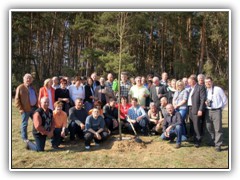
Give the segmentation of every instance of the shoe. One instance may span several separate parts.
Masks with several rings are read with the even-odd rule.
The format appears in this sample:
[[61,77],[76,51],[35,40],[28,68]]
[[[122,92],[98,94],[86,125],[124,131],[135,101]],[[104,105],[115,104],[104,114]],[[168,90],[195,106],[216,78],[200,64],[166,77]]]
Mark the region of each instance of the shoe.
[[100,146],[100,144],[95,142],[95,146]]
[[211,142],[210,142],[206,145],[213,147],[215,146],[215,144]]
[[24,140],[25,145],[25,149],[29,150],[30,148],[29,147],[29,143],[28,145],[29,140]]
[[56,145],[52,145],[52,148],[55,149],[61,149]]
[[199,143],[195,143],[194,145],[197,149],[198,147],[199,149],[200,145]]
[[221,152],[221,147],[219,146],[217,147],[215,147],[215,151],[217,152]]
[[181,144],[176,144],[175,148],[178,149],[181,147]]
[[85,146],[85,149],[88,150],[90,149],[90,146]]

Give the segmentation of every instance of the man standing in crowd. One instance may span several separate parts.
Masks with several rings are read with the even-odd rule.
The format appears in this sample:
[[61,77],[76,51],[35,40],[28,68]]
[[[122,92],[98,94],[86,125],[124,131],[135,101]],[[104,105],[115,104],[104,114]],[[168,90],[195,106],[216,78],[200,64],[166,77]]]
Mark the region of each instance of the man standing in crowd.
[[112,73],[108,73],[107,77],[107,81],[105,83],[106,87],[108,87],[112,90],[113,81],[114,79]]
[[100,83],[97,79],[97,73],[95,72],[91,74],[91,77],[93,81],[93,89],[95,92],[96,87],[100,85]]
[[100,100],[102,104],[102,107],[107,103],[109,102],[109,99],[114,97],[114,95],[112,89],[109,89],[111,88],[105,86],[105,79],[102,77],[101,76],[99,83],[100,81],[100,85],[96,87],[95,91],[95,95],[94,95],[96,100]]
[[211,146],[215,146],[215,151],[220,152],[221,150],[221,146],[223,141],[222,134],[223,136],[222,127],[222,109],[226,106],[227,102],[227,99],[225,95],[223,90],[219,87],[213,85],[213,81],[211,77],[207,77],[205,80],[205,84],[207,89],[206,111],[206,117],[205,115],[206,122],[206,126],[209,137],[209,145]]
[[165,72],[163,72],[161,76],[162,78],[160,82],[162,85],[167,86],[168,86],[167,82],[168,78],[168,74]]
[[[206,128],[205,127],[206,124],[205,119],[205,113],[203,110],[203,114],[200,120],[200,135],[203,136],[204,136],[204,132]],[[198,74],[197,78],[198,82],[198,84],[204,87],[206,91],[204,80],[205,82],[205,75],[203,74]]]
[[[120,97],[124,97],[123,96],[127,98],[128,100],[128,94],[131,87],[131,84],[129,80],[128,79],[127,72],[122,72],[121,74],[120,89]],[[118,93],[119,95],[119,92]]]
[[[195,147],[197,148],[199,147],[201,142],[200,125],[200,120],[203,114],[204,109],[205,111],[205,106],[206,92],[204,87],[197,84],[197,81],[196,76],[190,76],[189,79],[189,85],[191,86],[188,98],[189,115],[190,123],[190,133],[193,133],[194,143]],[[194,133],[193,131],[194,128]]]
[[25,141],[28,139],[27,130],[29,116],[31,119],[34,112],[37,108],[38,102],[38,97],[35,89],[32,85],[32,83],[33,79],[31,74],[25,74],[23,78],[23,84],[19,85],[16,90],[15,100],[15,104],[17,108],[21,114],[22,121],[21,126],[21,136],[24,141]]
[[146,105],[146,96],[147,98],[150,94],[149,90],[145,87],[144,87],[141,82],[141,78],[142,77],[138,76],[135,78],[136,84],[137,85],[132,86],[129,92],[129,94],[131,98],[133,97],[137,98],[139,105],[143,107],[144,109]]
[[150,89],[150,96],[151,100],[155,103],[156,106],[159,110],[160,100],[161,98],[167,95],[167,90],[165,86],[161,84],[160,83],[159,78],[157,77],[153,77],[153,84]]

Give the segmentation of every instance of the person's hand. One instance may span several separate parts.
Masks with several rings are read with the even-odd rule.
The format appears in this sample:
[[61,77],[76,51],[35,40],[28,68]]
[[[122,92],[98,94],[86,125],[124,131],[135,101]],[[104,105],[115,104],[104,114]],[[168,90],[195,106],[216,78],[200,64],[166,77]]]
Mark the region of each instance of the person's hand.
[[136,120],[139,122],[142,118],[140,115],[139,118],[138,116]]
[[61,137],[65,138],[65,131],[61,131]]
[[165,131],[164,133],[165,137],[169,137],[169,132]]
[[159,122],[159,120],[154,120],[154,124],[158,124]]
[[101,136],[97,131],[95,135],[98,140],[101,140]]
[[202,111],[198,111],[197,116],[202,116]]
[[82,123],[80,124],[81,130],[84,130],[85,129],[85,125]]
[[25,112],[22,110],[20,110],[20,114],[23,114]]
[[165,121],[163,120],[165,119],[161,119],[157,122],[160,124]]
[[106,90],[104,89],[100,92],[104,94],[106,93]]
[[118,123],[116,119],[113,119],[113,128],[116,128],[118,125]]
[[175,104],[174,107],[174,109],[177,109],[178,107],[179,106]]
[[170,131],[172,127],[173,126],[169,126],[166,130],[165,132],[166,134],[165,133],[166,137],[169,137]]
[[47,133],[47,137],[50,138],[54,137],[53,136],[53,131],[51,131]]

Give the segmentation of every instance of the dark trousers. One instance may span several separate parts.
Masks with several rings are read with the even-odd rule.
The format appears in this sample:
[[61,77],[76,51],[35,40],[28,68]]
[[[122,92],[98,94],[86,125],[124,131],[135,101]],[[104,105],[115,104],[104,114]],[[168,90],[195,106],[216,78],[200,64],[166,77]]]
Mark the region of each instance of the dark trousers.
[[195,144],[196,143],[200,143],[201,141],[200,126],[200,122],[201,118],[200,120],[201,117],[197,116],[197,114],[193,114],[192,111],[191,107],[189,107],[189,111],[190,127],[190,135],[193,135],[194,137]]
[[68,127],[68,129],[70,133],[70,140],[75,140],[75,136],[77,135],[78,137],[82,139],[84,136],[83,130],[82,130],[80,126],[73,121],[72,120]]
[[30,141],[28,142],[28,146],[30,150],[37,151],[44,151],[46,139],[47,136],[45,135],[37,134],[33,134],[36,144]]
[[113,120],[109,118],[105,118],[104,120],[105,120],[106,127],[111,131],[113,131],[118,128],[118,126],[114,128],[113,127]]
[[106,139],[108,135],[108,133],[104,131],[100,133],[100,135],[102,138],[103,139],[99,140],[98,139],[94,137],[94,134],[88,131],[87,131],[84,136],[85,142],[85,146],[90,146],[91,141],[94,139],[97,144],[98,142],[98,144],[103,141],[106,140]]
[[[139,131],[143,133],[144,135],[148,135],[149,126],[148,124],[149,122],[147,118],[144,118],[142,119],[138,122],[134,123],[133,125],[136,131]],[[133,130],[130,124],[128,124],[128,129],[129,131],[133,131]]]
[[54,131],[54,135],[51,141],[53,147],[54,146],[59,146],[63,138],[62,139],[61,134],[62,128],[55,128]]
[[203,136],[204,136],[206,127],[205,113],[206,112],[203,112],[202,117],[200,119],[200,135]]

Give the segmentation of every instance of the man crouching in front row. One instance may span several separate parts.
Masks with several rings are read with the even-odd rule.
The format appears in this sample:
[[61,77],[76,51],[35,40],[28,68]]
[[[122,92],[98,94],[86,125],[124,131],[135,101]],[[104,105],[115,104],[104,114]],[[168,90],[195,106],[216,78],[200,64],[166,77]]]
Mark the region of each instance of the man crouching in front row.
[[170,142],[173,142],[176,136],[177,136],[176,144],[176,148],[180,148],[181,146],[182,129],[182,125],[181,116],[179,112],[175,112],[174,108],[172,104],[168,104],[166,107],[167,113],[166,117],[164,119],[163,128],[163,132],[161,136],[162,139],[165,140],[170,140]]

